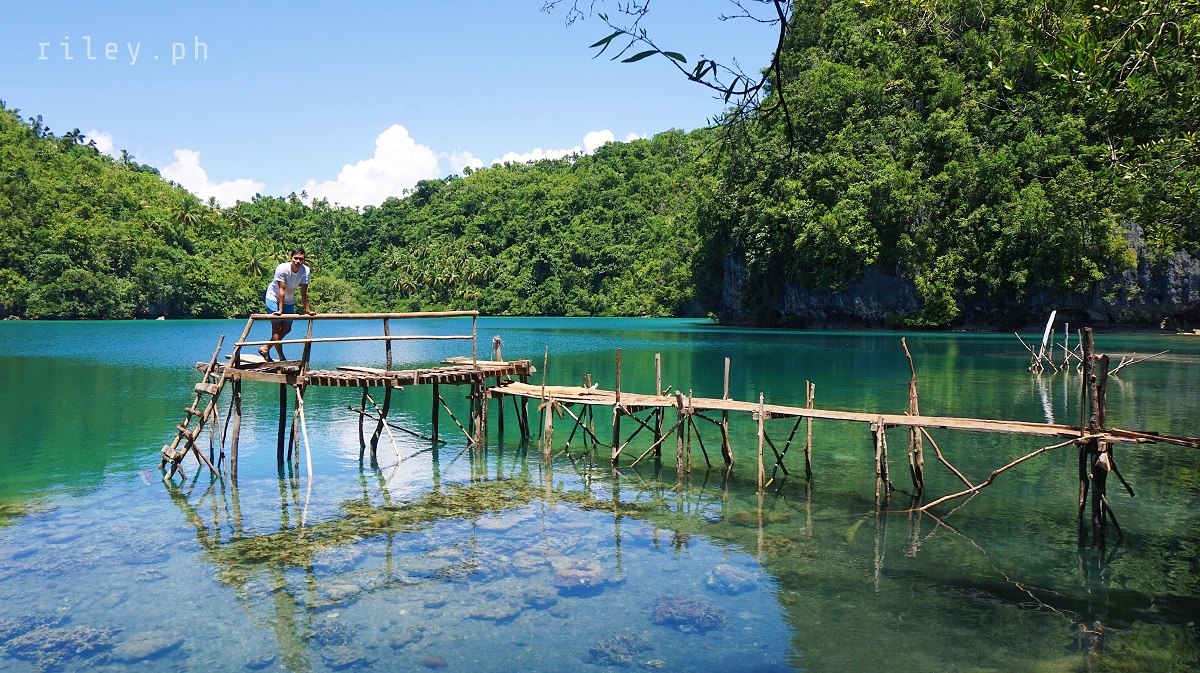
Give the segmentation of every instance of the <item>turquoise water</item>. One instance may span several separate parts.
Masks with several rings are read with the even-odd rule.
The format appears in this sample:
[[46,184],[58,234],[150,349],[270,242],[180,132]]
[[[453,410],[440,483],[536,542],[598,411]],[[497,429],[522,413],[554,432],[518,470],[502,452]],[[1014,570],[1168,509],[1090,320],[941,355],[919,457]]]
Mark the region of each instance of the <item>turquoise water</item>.
[[[605,446],[590,452],[578,433],[563,453],[573,420],[557,421],[553,462],[519,438],[510,401],[503,436],[493,405],[487,450],[473,451],[443,414],[441,447],[399,431],[380,442],[377,463],[360,459],[355,389],[309,389],[305,404],[315,478],[274,465],[277,388],[246,383],[239,483],[213,479],[188,460],[188,480],[163,485],[156,465],[198,377],[192,365],[210,358],[219,336],[236,339],[242,321],[0,322],[0,670],[414,670],[513,671],[645,670],[814,671],[1183,671],[1200,669],[1200,452],[1166,445],[1118,446],[1117,464],[1138,495],[1132,499],[1111,479],[1108,493],[1125,535],[1102,554],[1076,548],[1077,453],[1071,448],[1048,452],[1001,476],[979,496],[938,507],[935,517],[910,513],[904,432],[889,431],[894,492],[889,509],[875,510],[872,439],[866,426],[815,422],[812,482],[806,482],[798,448],[761,500],[755,489],[756,424],[746,416],[731,417],[732,473],[720,469],[718,434],[700,423],[711,469],[694,441],[691,475],[677,485],[672,440],[660,461],[612,471]],[[499,334],[506,358],[531,358],[550,384],[579,384],[586,374],[611,389],[617,348],[621,348],[623,391],[652,392],[655,353],[662,355],[663,384],[700,396],[720,397],[725,357],[731,358],[731,398],[803,406],[805,380],[815,382],[817,407],[893,413],[907,409],[908,366],[897,334],[738,330],[692,321],[637,319],[483,319],[478,322],[482,357]],[[923,413],[1077,424],[1079,374],[1029,374],[1023,348],[1012,335],[909,334]],[[1112,354],[1171,352],[1121,371],[1108,388],[1109,425],[1200,437],[1200,338],[1100,334],[1097,349]],[[930,431],[948,460],[974,480],[1044,444],[1033,438]],[[430,391],[411,387],[393,397],[393,421],[421,435],[429,432]],[[314,346],[315,367],[383,364],[382,345]],[[460,341],[396,345],[396,364],[426,365],[470,350]],[[393,322],[392,333],[469,334],[470,321]],[[926,446],[927,485],[932,498],[962,488]],[[466,388],[445,387],[442,394],[461,419],[467,415]],[[349,323],[321,323],[315,336],[351,333]],[[780,445],[793,423],[775,419],[767,430]],[[611,416],[596,410],[596,435],[611,437]],[[633,443],[639,454],[651,441],[643,432]]]

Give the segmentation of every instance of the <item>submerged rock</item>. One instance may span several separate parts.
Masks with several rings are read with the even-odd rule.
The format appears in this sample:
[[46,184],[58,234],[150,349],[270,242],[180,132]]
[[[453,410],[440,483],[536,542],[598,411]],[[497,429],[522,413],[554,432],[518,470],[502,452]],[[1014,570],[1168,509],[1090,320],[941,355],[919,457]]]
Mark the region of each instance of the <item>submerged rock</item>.
[[587,661],[604,666],[613,666],[630,667],[634,662],[636,654],[653,649],[653,646],[645,635],[633,632],[614,635],[612,638],[602,640],[596,645],[589,649]]
[[331,617],[318,620],[313,624],[311,640],[315,645],[322,647],[330,647],[350,644],[356,634],[357,629]]
[[522,598],[525,603],[531,607],[538,609],[543,609],[554,605],[558,600],[558,592],[549,585],[539,584],[527,587],[522,594]]
[[552,565],[554,570],[553,583],[561,593],[584,593],[595,592],[620,583],[620,579],[611,575],[596,561],[588,559],[578,559],[560,558],[552,561]]
[[377,658],[369,657],[357,649],[346,645],[335,645],[321,649],[320,653],[323,662],[332,670],[342,670],[368,666],[376,662]]
[[8,641],[4,649],[12,657],[34,661],[38,669],[45,670],[59,668],[72,659],[88,659],[105,653],[112,645],[113,636],[117,630],[83,627],[65,628],[41,627],[29,631]]
[[407,625],[397,633],[393,634],[388,643],[391,648],[397,650],[401,650],[413,644],[420,642],[424,638],[426,627],[419,625]]
[[754,589],[757,584],[757,577],[751,571],[728,564],[720,564],[707,573],[705,585],[708,590],[719,593],[730,595],[741,593]]
[[276,658],[275,654],[265,654],[264,655],[252,656],[246,658],[245,665],[247,669],[254,670],[263,670],[270,666],[275,662]]
[[177,632],[165,631],[144,631],[129,636],[121,643],[115,647],[112,654],[115,661],[127,663],[132,663],[155,658],[175,649],[183,643],[183,636]]
[[722,626],[725,622],[725,618],[719,610],[702,601],[678,596],[662,596],[657,600],[653,615],[653,620],[655,624],[675,626],[684,632],[697,631],[706,631]]
[[0,617],[0,646],[13,639],[35,629],[53,627],[60,625],[66,620],[66,613],[61,611],[54,613],[32,613],[14,617]]

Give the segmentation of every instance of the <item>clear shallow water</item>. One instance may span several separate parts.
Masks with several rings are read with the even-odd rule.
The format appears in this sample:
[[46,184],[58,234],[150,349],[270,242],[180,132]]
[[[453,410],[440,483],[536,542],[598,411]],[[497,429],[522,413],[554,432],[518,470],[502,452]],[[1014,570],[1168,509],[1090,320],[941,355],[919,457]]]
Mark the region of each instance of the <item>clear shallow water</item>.
[[[1195,450],[1162,446],[1118,447],[1118,464],[1138,496],[1109,491],[1127,538],[1101,557],[1075,549],[1075,451],[1067,449],[1046,454],[1007,474],[961,509],[939,508],[939,519],[909,514],[903,434],[890,432],[894,493],[891,513],[875,513],[870,433],[865,427],[818,422],[814,426],[814,479],[786,478],[760,500],[754,490],[755,423],[733,417],[734,471],[707,470],[696,446],[690,480],[677,487],[671,447],[659,467],[649,462],[613,475],[604,456],[584,455],[579,437],[549,465],[519,440],[509,405],[505,437],[494,426],[486,452],[471,452],[445,416],[436,460],[427,443],[398,431],[396,450],[383,438],[377,465],[360,463],[354,390],[310,389],[306,405],[316,478],[277,472],[274,460],[277,391],[248,383],[238,487],[190,469],[183,486],[162,485],[154,468],[198,376],[190,364],[210,357],[219,334],[235,340],[241,321],[0,324],[0,670],[373,670],[568,671],[605,669],[770,671],[1197,670],[1200,647],[1194,620],[1200,612],[1200,473]],[[622,319],[480,319],[481,355],[494,334],[502,335],[505,355],[541,362],[549,347],[548,383],[580,383],[585,373],[610,388],[617,347],[622,348],[622,389],[652,391],[655,353],[662,353],[664,383],[719,397],[725,356],[732,359],[731,397],[803,405],[804,380],[816,382],[818,407],[896,413],[907,405],[908,366],[896,334],[724,330],[702,322]],[[1010,335],[907,335],[916,364],[922,413],[1077,423],[1079,375],[1029,375],[1020,344]],[[1109,424],[1196,437],[1200,339],[1098,335],[1098,348],[1110,354],[1172,352],[1122,371],[1109,387]],[[943,452],[973,480],[1040,446],[1036,439],[932,432]],[[394,421],[427,434],[429,390],[409,389],[394,397]],[[383,363],[376,344],[321,348],[315,366]],[[428,364],[465,348],[444,343],[397,348],[397,362]],[[470,322],[393,322],[393,332],[461,334]],[[929,451],[926,482],[934,496],[959,489]],[[465,389],[442,391],[459,415],[466,415]],[[316,336],[350,333],[351,325],[326,323]],[[704,427],[707,450],[719,462],[716,434]],[[777,420],[767,426],[777,441],[791,429]],[[572,427],[564,420],[554,434],[560,449]],[[804,473],[801,453],[787,459],[793,475]],[[608,416],[598,415],[597,435],[606,436]]]

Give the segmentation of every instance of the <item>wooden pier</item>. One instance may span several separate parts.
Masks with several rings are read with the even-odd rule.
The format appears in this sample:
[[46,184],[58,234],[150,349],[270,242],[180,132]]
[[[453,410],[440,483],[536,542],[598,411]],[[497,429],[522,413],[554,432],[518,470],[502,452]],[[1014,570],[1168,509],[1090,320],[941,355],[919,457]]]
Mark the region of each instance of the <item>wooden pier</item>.
[[[279,425],[277,441],[277,463],[299,462],[299,442],[303,439],[310,477],[312,472],[304,410],[304,393],[309,386],[359,388],[362,392],[358,408],[360,443],[375,459],[381,435],[386,433],[395,445],[388,419],[393,392],[408,386],[431,385],[433,392],[431,442],[439,442],[439,422],[443,411],[473,445],[483,443],[487,417],[485,390],[490,379],[526,380],[535,370],[529,361],[479,360],[477,344],[477,311],[413,313],[286,315],[252,314],[226,363],[219,356],[224,337],[208,363],[196,363],[203,377],[195,387],[195,400],[185,410],[174,440],[163,447],[160,469],[167,468],[165,481],[182,472],[182,460],[189,454],[215,474],[221,474],[225,455],[225,434],[231,434],[228,473],[235,481],[238,473],[238,454],[242,416],[242,383],[248,381],[279,385]],[[310,369],[312,345],[363,341],[384,343],[385,368],[342,366],[332,370]],[[439,366],[416,369],[393,369],[392,343],[399,341],[470,341],[472,354],[447,358]],[[394,321],[434,318],[471,320],[471,334],[454,335],[393,335],[390,328]],[[246,339],[255,323],[278,320],[307,321],[307,336],[275,342]],[[332,320],[382,322],[382,334],[333,337],[312,337],[315,322]],[[466,425],[457,418],[440,392],[443,385],[470,386],[471,407]],[[303,346],[300,360],[269,361],[256,354],[243,353],[244,348],[269,344]],[[221,434],[220,455],[214,455],[216,440],[210,443],[208,457],[196,442],[206,425],[211,428],[213,437]],[[221,433],[218,399],[227,384],[231,389],[229,410],[226,419],[227,433]],[[369,419],[375,423],[369,441],[364,434],[364,423]],[[382,399],[377,403],[369,389],[382,388]],[[524,415],[519,415],[518,422],[525,428]]]
[[[399,429],[437,444],[442,410],[474,448],[487,446],[489,400],[497,399],[499,432],[504,432],[504,397],[512,399],[522,440],[532,440],[528,409],[530,400],[536,401],[541,415],[539,440],[546,461],[553,459],[554,416],[574,421],[564,449],[569,452],[573,438],[582,431],[583,444],[606,448],[614,469],[636,436],[646,430],[651,442],[628,466],[635,466],[652,453],[657,460],[667,439],[674,437],[677,478],[681,481],[691,472],[694,440],[708,466],[713,465],[699,428],[706,422],[718,430],[720,455],[727,471],[735,462],[728,431],[730,414],[748,414],[757,424],[757,484],[761,494],[780,472],[790,475],[785,460],[804,423],[803,444],[805,477],[812,479],[812,419],[869,424],[872,432],[877,506],[887,506],[892,491],[886,429],[902,428],[908,436],[907,460],[914,493],[914,509],[926,511],[950,500],[977,494],[1000,474],[1040,454],[1071,445],[1079,450],[1079,540],[1102,547],[1108,521],[1121,533],[1106,494],[1107,476],[1112,472],[1132,496],[1134,492],[1117,469],[1113,445],[1162,442],[1200,448],[1200,440],[1106,427],[1104,420],[1109,357],[1095,354],[1090,330],[1083,331],[1083,382],[1087,425],[1078,426],[1021,421],[929,416],[919,414],[915,370],[905,342],[901,340],[910,366],[909,409],[901,414],[816,409],[814,384],[805,381],[805,407],[768,404],[760,392],[757,402],[729,398],[729,359],[725,361],[724,395],[720,398],[699,397],[662,387],[660,358],[656,357],[656,393],[640,394],[621,390],[620,349],[617,353],[614,390],[602,390],[587,377],[582,386],[546,385],[544,365],[541,385],[528,382],[536,370],[529,360],[503,360],[498,336],[489,360],[479,360],[475,311],[460,312],[302,315],[252,314],[226,363],[220,359],[221,342],[209,362],[196,365],[203,375],[173,442],[163,446],[161,468],[167,468],[164,481],[182,472],[182,461],[188,454],[219,476],[224,470],[225,434],[220,431],[217,402],[227,383],[232,389],[225,428],[231,435],[228,475],[236,481],[243,381],[255,381],[279,385],[278,465],[293,462],[298,469],[301,438],[311,478],[312,468],[304,410],[304,391],[310,386],[361,388],[358,407],[360,447],[375,459],[381,435],[386,433],[400,456],[388,418],[393,391],[413,386],[432,385],[431,430],[429,437],[404,428]],[[984,481],[972,482],[947,460],[927,431],[931,429],[1014,434],[1057,440],[993,471]],[[304,348],[300,359],[271,362],[241,350],[269,342],[246,340],[255,322],[273,320],[307,321],[307,336],[280,342]],[[313,345],[373,340],[384,344],[384,369],[341,365],[332,370],[309,369]],[[416,369],[393,369],[392,342],[410,340],[469,340],[472,354],[444,359],[438,366]],[[471,319],[470,335],[392,335],[391,323],[416,318]],[[938,459],[966,488],[922,504],[925,493],[925,441],[932,446]],[[313,323],[331,320],[382,322],[382,334],[313,338]],[[440,393],[443,385],[469,386],[470,413],[464,423],[457,418]],[[612,408],[611,442],[596,436],[595,408]],[[772,440],[765,422],[769,420],[793,420],[785,441]],[[196,441],[205,427],[211,426],[209,453],[206,457]],[[382,388],[382,402],[371,395],[370,388]],[[375,424],[368,441],[364,426],[368,420]],[[623,435],[622,419],[634,430]],[[221,437],[219,456],[214,454],[217,435]],[[1091,519],[1084,520],[1090,494]],[[674,410],[673,423],[665,417]]]

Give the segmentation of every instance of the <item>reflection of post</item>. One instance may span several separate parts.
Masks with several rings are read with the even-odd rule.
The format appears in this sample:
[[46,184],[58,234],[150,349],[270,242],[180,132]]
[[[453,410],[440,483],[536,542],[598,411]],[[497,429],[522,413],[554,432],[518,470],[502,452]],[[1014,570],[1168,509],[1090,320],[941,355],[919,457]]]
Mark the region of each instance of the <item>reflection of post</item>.
[[620,482],[620,472],[616,469],[612,469],[612,494],[614,525],[614,537],[616,560],[616,569],[618,573],[622,570],[621,529]]
[[887,517],[886,513],[882,514],[882,524],[881,522],[881,511],[877,508],[875,514],[875,520],[876,528],[875,533],[874,556],[874,584],[875,592],[879,594],[881,581],[884,558],[884,543],[886,540],[886,535]]

